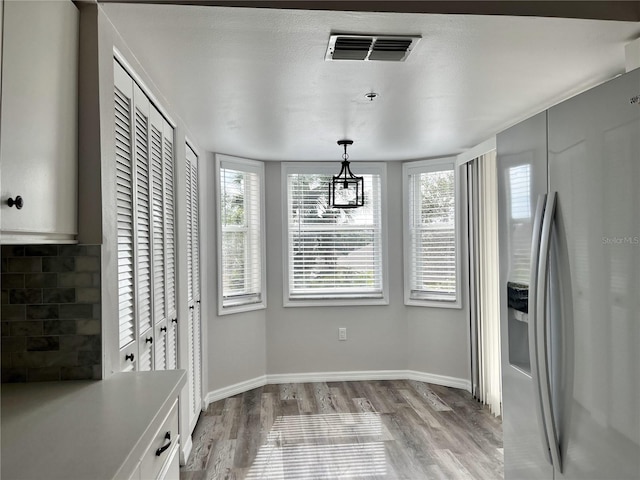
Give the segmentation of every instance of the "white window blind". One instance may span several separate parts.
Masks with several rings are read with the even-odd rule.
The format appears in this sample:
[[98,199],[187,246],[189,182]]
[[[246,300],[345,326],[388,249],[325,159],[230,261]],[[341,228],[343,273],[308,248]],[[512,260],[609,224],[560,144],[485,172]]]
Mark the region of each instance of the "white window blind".
[[264,307],[264,261],[263,186],[264,168],[262,163],[219,155],[218,160],[219,215],[220,233],[219,251],[221,270],[220,282],[221,286],[221,313]]
[[459,306],[458,232],[457,225],[457,183],[453,160],[439,161],[434,161],[405,163],[405,200],[407,237],[405,241],[405,302],[410,304],[414,301],[438,302],[443,306]]
[[333,172],[331,168],[286,166],[286,188],[287,202],[286,206],[288,278],[288,300],[361,299],[383,299],[385,295],[382,212],[382,171],[367,173],[362,163],[353,166],[355,173],[364,177],[365,206],[353,209],[334,209],[328,203],[328,191]]

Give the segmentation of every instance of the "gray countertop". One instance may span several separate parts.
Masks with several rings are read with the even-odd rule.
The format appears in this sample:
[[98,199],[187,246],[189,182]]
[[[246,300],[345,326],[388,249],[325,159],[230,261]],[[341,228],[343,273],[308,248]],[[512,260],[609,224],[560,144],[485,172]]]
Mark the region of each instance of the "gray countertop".
[[131,474],[152,438],[171,408],[186,380],[186,372],[182,370],[120,373],[101,381],[52,382],[24,384],[2,384],[1,389],[1,476],[3,480],[22,479],[36,480],[47,479],[84,480],[122,478]]

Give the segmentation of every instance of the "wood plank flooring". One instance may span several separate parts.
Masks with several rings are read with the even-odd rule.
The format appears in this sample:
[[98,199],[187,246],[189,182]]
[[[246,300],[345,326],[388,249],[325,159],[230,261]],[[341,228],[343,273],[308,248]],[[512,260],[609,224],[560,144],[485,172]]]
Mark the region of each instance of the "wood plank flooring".
[[220,480],[224,479],[265,480],[290,480],[359,478],[364,479],[448,479],[493,480],[503,478],[502,430],[500,420],[495,418],[465,391],[412,381],[364,381],[269,385],[213,403],[201,415],[193,434],[193,448],[187,463],[181,470],[181,480]]

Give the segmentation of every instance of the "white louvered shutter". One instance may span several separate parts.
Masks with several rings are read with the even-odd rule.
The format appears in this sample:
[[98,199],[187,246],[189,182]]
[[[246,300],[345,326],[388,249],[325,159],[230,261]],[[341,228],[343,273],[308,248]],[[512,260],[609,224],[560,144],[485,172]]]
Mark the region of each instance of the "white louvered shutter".
[[194,354],[194,395],[196,399],[196,410],[194,413],[197,419],[201,406],[202,389],[201,384],[202,367],[201,350],[201,326],[200,307],[201,303],[200,292],[200,274],[199,251],[199,191],[198,168],[198,160],[197,157],[193,159],[191,171],[192,179],[192,249],[193,259],[192,263],[193,275],[193,291],[194,305],[193,316],[194,346],[193,350]]
[[383,281],[381,176],[377,174],[364,174],[365,206],[355,209],[335,209],[328,206],[328,192],[331,175],[323,173],[288,173],[287,177],[288,269],[290,299],[383,298]]
[[188,298],[188,361],[189,407],[190,405],[189,422],[191,427],[195,426],[201,406],[201,348],[199,270],[199,250],[198,191],[197,156],[187,144],[186,149],[186,195],[187,219],[187,260],[188,280],[187,284]]
[[166,364],[166,369],[176,369],[178,365],[178,322],[176,304],[176,262],[175,217],[174,164],[173,144],[174,140],[174,129],[164,120],[163,127],[163,157],[164,179],[164,195],[165,209],[164,213],[165,227],[165,254],[166,262],[165,266],[166,274],[166,309],[168,322]]
[[152,276],[152,232],[151,197],[150,140],[150,102],[144,93],[138,86],[134,85],[135,140],[134,144],[136,171],[136,218],[137,296],[139,335],[139,350],[140,360],[137,370],[142,371],[153,369],[153,309]]
[[164,119],[155,106],[151,105],[150,110],[150,143],[149,147],[151,216],[152,246],[153,307],[154,339],[154,370],[162,370],[166,368],[166,343],[167,327],[165,293],[165,221],[163,159],[163,131]]
[[134,261],[134,182],[132,128],[133,94],[133,81],[118,63],[114,61],[115,151],[116,176],[117,242],[118,268],[119,336],[120,361],[122,370],[131,370],[135,368],[135,356],[137,352],[136,337],[136,330],[134,274],[135,270]]
[[151,172],[151,194],[153,241],[153,302],[154,322],[158,324],[166,319],[165,290],[165,221],[163,159],[163,128],[164,120],[156,108],[152,106],[151,117],[150,168]]
[[115,106],[116,188],[118,235],[119,341],[121,359],[120,370],[144,370],[177,368],[176,254],[173,140],[174,132],[172,127],[124,68],[114,59]]
[[434,167],[426,167],[424,171],[415,171],[409,174],[409,204],[410,266],[409,279],[411,299],[456,302],[458,297],[457,287],[456,216],[455,174],[453,163]]

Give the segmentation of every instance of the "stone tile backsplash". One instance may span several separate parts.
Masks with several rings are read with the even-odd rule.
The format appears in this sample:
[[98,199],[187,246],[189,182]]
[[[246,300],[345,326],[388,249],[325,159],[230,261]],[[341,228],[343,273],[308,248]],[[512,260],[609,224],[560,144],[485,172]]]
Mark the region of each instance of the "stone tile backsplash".
[[47,245],[1,246],[1,331],[2,339],[1,352],[2,382],[27,382],[90,379],[101,379],[100,245]]

